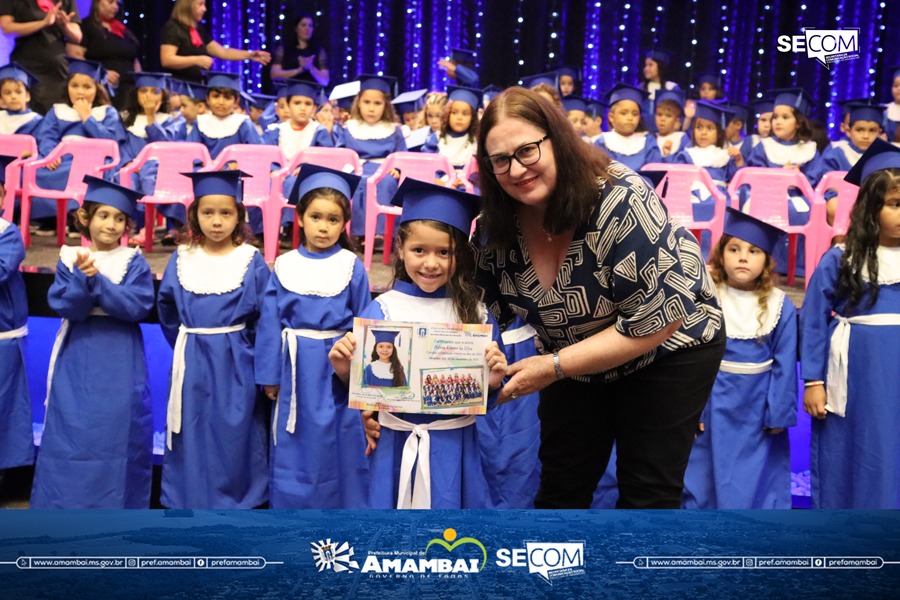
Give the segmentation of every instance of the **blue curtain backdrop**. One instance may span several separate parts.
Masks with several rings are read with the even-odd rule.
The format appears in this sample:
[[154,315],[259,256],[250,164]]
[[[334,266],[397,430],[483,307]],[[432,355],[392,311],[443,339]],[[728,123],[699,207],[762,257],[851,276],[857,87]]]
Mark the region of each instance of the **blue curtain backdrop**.
[[[643,50],[654,45],[671,50],[676,58],[669,78],[688,88],[700,73],[724,72],[726,98],[742,102],[771,87],[803,86],[818,100],[818,117],[829,124],[835,123],[834,100],[868,97],[881,101],[889,101],[889,67],[900,63],[900,46],[893,42],[900,31],[900,11],[887,10],[887,0],[840,0],[833,2],[754,0],[571,1],[551,0],[359,0],[290,2],[277,0],[208,0],[206,23],[216,40],[227,46],[274,50],[280,42],[283,27],[291,27],[296,15],[305,10],[316,16],[316,37],[327,49],[333,84],[352,78],[360,73],[383,73],[398,76],[402,90],[423,88],[443,89],[447,82],[444,73],[433,65],[454,46],[476,49],[482,84],[511,85],[521,76],[538,73],[563,63],[582,68],[584,95],[599,97],[617,81],[638,82]],[[859,59],[837,63],[829,71],[802,53],[780,53],[777,49],[778,36],[802,35],[803,28],[832,29],[859,27]],[[124,0],[123,7],[127,23],[145,42],[144,65],[158,67],[158,31],[171,12],[172,2],[164,0]],[[254,63],[224,63],[215,67],[244,73],[247,88],[270,91],[267,70]]]

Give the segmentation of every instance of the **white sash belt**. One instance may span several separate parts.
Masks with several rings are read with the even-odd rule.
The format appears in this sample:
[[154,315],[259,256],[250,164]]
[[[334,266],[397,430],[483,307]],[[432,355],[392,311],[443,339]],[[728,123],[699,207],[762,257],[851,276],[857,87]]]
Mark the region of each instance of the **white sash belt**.
[[27,336],[28,332],[28,327],[26,325],[17,329],[9,331],[4,332],[0,332],[0,341],[2,341],[21,338]]
[[536,334],[536,332],[532,326],[527,324],[514,329],[509,329],[500,334],[504,345],[508,346],[523,342],[528,340],[532,340]]
[[[287,344],[291,365],[291,394],[288,420],[285,429],[292,435],[295,431],[297,407],[296,396],[297,342],[297,337],[320,340],[330,339],[344,335],[345,331],[329,330],[296,329],[284,328],[282,332],[282,353]],[[278,403],[276,400],[273,422],[273,444],[277,446]]]
[[847,318],[838,315],[834,315],[838,322],[837,326],[831,336],[827,372],[826,395],[826,410],[838,416],[844,417],[846,412],[847,392],[848,360],[851,324],[856,324],[878,326],[900,326],[900,314],[885,313],[885,314],[864,315]]
[[741,362],[737,362],[722,360],[720,366],[720,372],[739,374],[753,375],[767,372],[772,370],[773,358],[766,361],[759,363]]
[[186,344],[188,334],[205,335],[227,334],[245,329],[247,324],[241,323],[232,326],[209,328],[190,328],[180,325],[173,353],[172,378],[167,408],[167,449],[172,450],[172,435],[181,432],[182,418],[182,395],[186,364],[185,359]]
[[[66,338],[70,324],[68,319],[63,318],[59,329],[57,332],[51,353],[50,362],[48,368],[47,384],[46,388],[47,390],[44,404],[46,409],[48,405],[51,389],[52,381],[59,352]],[[110,316],[101,307],[95,306],[89,311],[88,316]]]
[[[401,464],[397,506],[398,509],[431,509],[430,455],[430,439],[429,430],[450,430],[463,428],[475,423],[475,415],[466,415],[451,419],[439,420],[423,424],[414,424],[401,419],[386,411],[379,411],[379,423],[383,426],[396,431],[406,431],[410,432],[403,449]],[[414,490],[412,486],[412,470],[418,458]]]

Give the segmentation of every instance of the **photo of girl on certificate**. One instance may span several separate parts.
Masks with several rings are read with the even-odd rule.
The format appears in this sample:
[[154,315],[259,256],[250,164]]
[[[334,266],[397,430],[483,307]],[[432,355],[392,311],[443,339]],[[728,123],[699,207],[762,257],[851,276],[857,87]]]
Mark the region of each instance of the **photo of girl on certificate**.
[[397,337],[400,332],[395,330],[378,330],[371,330],[374,341],[371,357],[371,363],[365,367],[363,379],[363,387],[407,387],[408,383],[405,372],[398,355],[398,344]]

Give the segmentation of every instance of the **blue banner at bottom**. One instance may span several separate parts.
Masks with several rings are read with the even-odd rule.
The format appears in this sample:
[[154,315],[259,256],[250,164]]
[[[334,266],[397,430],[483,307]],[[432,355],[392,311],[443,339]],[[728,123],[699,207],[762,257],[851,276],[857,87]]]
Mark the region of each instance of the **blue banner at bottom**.
[[894,598],[900,586],[900,513],[894,511],[169,511],[5,511],[0,514],[0,590],[4,598],[192,598],[457,598],[627,598],[734,597],[753,594],[773,598]]

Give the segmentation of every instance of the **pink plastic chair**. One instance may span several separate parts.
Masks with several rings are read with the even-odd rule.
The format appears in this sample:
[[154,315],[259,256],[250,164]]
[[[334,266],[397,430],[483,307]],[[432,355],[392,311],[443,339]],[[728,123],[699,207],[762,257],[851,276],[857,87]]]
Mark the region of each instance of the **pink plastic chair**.
[[[671,220],[691,231],[699,242],[703,230],[710,231],[712,248],[722,235],[727,197],[722,193],[705,168],[694,165],[661,163],[648,163],[643,166],[641,170],[652,171],[665,171],[667,174],[656,190],[667,210]],[[707,189],[715,201],[714,214],[710,221],[695,221],[693,215],[692,188],[695,183],[700,183]]]
[[[728,186],[729,195],[737,199],[739,188],[743,185],[749,185],[751,193],[750,215],[786,231],[789,235],[787,284],[792,286],[795,280],[797,236],[802,234],[805,238],[805,280],[808,286],[810,277],[820,259],[820,239],[823,231],[828,230],[825,218],[825,202],[812,188],[806,177],[799,170],[761,167],[746,167],[739,170]],[[791,188],[797,188],[801,194],[811,202],[808,224],[790,227],[788,213],[788,193]]]
[[264,255],[266,262],[273,262],[278,254],[280,219],[280,206],[276,215],[269,205],[272,193],[272,182],[273,164],[275,170],[281,169],[287,161],[279,147],[272,145],[234,144],[225,148],[211,165],[202,170],[207,171],[225,170],[231,164],[252,177],[243,179],[243,204],[247,207],[258,207],[262,212],[264,243]]
[[193,142],[153,142],[146,145],[130,163],[121,169],[119,175],[121,184],[127,187],[131,187],[132,175],[149,161],[157,161],[158,167],[156,180],[153,194],[145,196],[140,200],[145,206],[145,232],[143,250],[149,254],[153,250],[153,225],[155,221],[155,204],[181,204],[186,207],[194,200],[192,180],[181,173],[194,171],[197,163],[205,166],[212,161],[205,145]]
[[[25,162],[22,168],[23,176],[21,206],[21,226],[23,241],[26,248],[31,245],[29,226],[32,196],[55,199],[57,203],[57,245],[63,246],[65,238],[66,217],[68,201],[75,200],[80,206],[87,186],[83,181],[85,175],[102,177],[104,172],[114,169],[119,165],[119,148],[116,140],[98,139],[74,139],[61,141],[46,157]],[[65,190],[51,190],[38,187],[36,180],[38,170],[67,155],[71,155],[72,160]]]
[[5,155],[12,156],[26,157],[15,160],[8,164],[5,170],[6,180],[5,186],[6,192],[2,201],[2,209],[0,213],[7,221],[12,221],[15,200],[17,197],[21,198],[21,169],[25,161],[36,156],[38,152],[36,141],[33,136],[20,134],[6,134],[0,136],[0,148]]
[[833,223],[831,227],[831,234],[829,238],[823,241],[825,245],[823,252],[827,250],[831,237],[839,235],[845,235],[849,227],[850,216],[858,195],[859,187],[843,180],[847,173],[846,171],[833,171],[825,174],[820,181],[816,188],[816,192],[824,198],[826,191],[831,190],[837,192],[837,205]]
[[[402,213],[401,207],[380,204],[377,200],[377,183],[385,177],[390,176],[391,169],[396,169],[401,172],[400,183],[407,177],[428,182],[434,182],[437,172],[441,171],[452,177],[455,176],[455,170],[447,157],[438,154],[403,152],[396,152],[389,155],[374,174],[367,180],[364,264],[367,271],[370,269],[374,250],[374,244],[378,215],[385,214],[385,222],[383,252],[383,264],[388,265],[392,248],[394,218]],[[450,184],[455,186],[455,179]]]
[[[283,208],[293,208],[287,201],[283,194],[283,186],[285,179],[303,164],[312,164],[346,172],[351,171],[357,175],[362,175],[362,164],[357,153],[353,150],[348,148],[310,147],[297,153],[285,168],[272,173],[272,194],[267,210],[277,214],[280,221]],[[295,212],[292,239],[293,249],[299,248],[299,225]],[[350,224],[348,220],[347,227],[348,235]],[[273,215],[268,218],[274,219]]]

